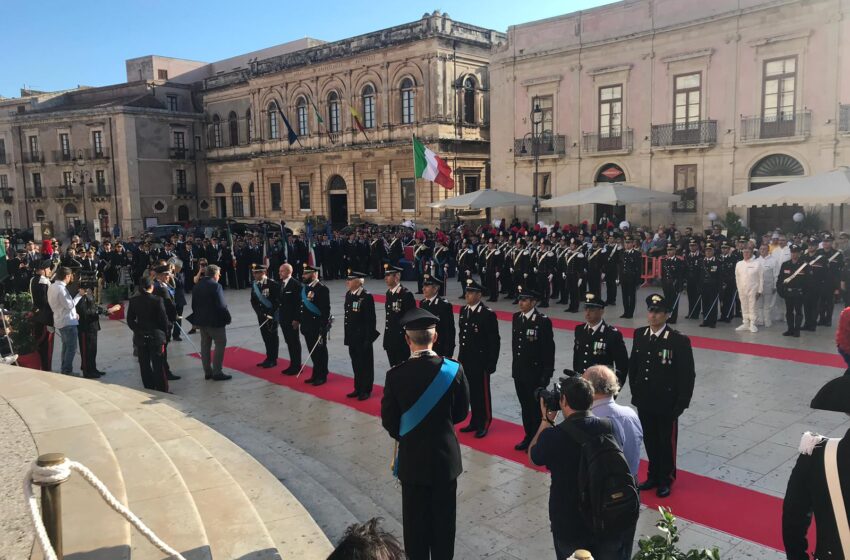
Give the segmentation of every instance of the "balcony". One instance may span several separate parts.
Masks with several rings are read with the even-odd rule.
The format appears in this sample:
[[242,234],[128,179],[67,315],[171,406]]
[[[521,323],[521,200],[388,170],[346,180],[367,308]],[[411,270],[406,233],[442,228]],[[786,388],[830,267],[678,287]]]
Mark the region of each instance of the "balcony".
[[74,161],[76,158],[72,151],[54,150],[53,153],[53,161],[58,162],[65,162]]
[[13,204],[12,188],[7,188],[5,189],[0,189],[0,201],[6,204]]
[[839,132],[844,134],[850,133],[850,104],[841,104],[839,107]]
[[[566,155],[566,136],[562,135],[550,135],[544,134],[538,141],[539,157],[561,157]],[[514,158],[533,158],[535,154],[534,143],[530,135],[523,138],[515,139],[514,148]]]
[[59,201],[74,200],[82,199],[81,188],[77,185],[63,185],[52,188],[51,197],[55,200]]
[[110,158],[110,151],[108,148],[104,148],[96,149],[88,148],[84,150],[80,150],[83,154],[83,158],[86,160],[102,160]]
[[104,184],[97,184],[89,186],[86,190],[90,200],[95,201],[105,201],[111,199],[112,195],[112,191],[111,186]]
[[23,152],[23,163],[28,164],[38,164],[43,163],[43,156],[42,152],[39,151],[35,152]]
[[613,135],[608,133],[604,134],[584,133],[582,143],[582,152],[586,154],[591,154],[617,152],[627,153],[632,151],[633,145],[633,133],[632,129],[624,129],[619,134]]
[[7,157],[5,152],[0,152],[0,165],[4,165],[8,164],[8,162]]
[[802,141],[810,135],[811,125],[811,112],[807,110],[788,113],[780,113],[776,116],[766,117],[741,117],[741,143],[770,143],[778,141]]
[[31,187],[26,189],[25,197],[27,201],[40,201],[46,198],[46,188],[38,186],[40,187]]
[[174,183],[173,186],[173,196],[177,199],[187,200],[196,198],[196,186],[184,183]]
[[169,159],[176,160],[190,160],[194,159],[194,155],[188,148],[182,147],[173,147],[169,149]]
[[651,126],[651,146],[667,149],[688,149],[698,147],[703,148],[715,145],[717,141],[717,120],[706,120],[686,123],[671,123]]

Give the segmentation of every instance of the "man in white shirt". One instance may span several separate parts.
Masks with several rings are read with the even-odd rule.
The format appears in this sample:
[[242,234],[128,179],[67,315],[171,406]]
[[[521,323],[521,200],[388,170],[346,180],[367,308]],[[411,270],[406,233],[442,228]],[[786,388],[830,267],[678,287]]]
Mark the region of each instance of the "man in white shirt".
[[759,332],[756,326],[756,306],[763,290],[763,279],[764,269],[760,261],[753,257],[753,250],[748,244],[743,250],[743,260],[737,262],[735,268],[735,277],[738,294],[742,309],[743,323],[735,330],[740,331],[748,330],[753,333]]
[[76,306],[85,293],[81,288],[76,296],[72,296],[67,287],[73,280],[73,275],[70,269],[66,267],[58,267],[54,282],[48,289],[48,302],[53,313],[54,327],[60,334],[62,342],[61,373],[67,375],[72,375],[73,362],[76,351],[79,316],[76,310]]

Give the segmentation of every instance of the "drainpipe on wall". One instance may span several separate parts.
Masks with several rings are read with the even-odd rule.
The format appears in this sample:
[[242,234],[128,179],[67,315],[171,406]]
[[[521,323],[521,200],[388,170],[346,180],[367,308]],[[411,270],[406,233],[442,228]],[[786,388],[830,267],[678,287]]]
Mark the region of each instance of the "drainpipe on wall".
[[[121,224],[119,216],[118,189],[115,166],[116,152],[114,148],[114,135],[113,120],[111,116],[109,118],[110,140],[111,161],[112,173],[112,183],[114,192],[113,194],[115,210],[115,224]],[[122,234],[124,234],[123,227],[122,228]],[[100,235],[104,235],[102,231]],[[111,232],[108,232],[111,236]]]
[[29,210],[26,192],[26,174],[23,161],[24,157],[22,138],[22,130],[20,124],[18,127],[18,133],[19,147],[21,159],[21,172],[25,213],[24,219],[20,221],[22,226],[29,222]]

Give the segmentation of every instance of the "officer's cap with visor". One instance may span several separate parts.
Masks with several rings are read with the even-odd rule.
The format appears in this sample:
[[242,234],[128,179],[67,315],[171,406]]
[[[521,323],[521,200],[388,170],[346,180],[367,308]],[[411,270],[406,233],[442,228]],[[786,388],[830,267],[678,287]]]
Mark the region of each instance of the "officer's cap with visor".
[[353,269],[348,269],[346,279],[349,280],[362,279],[366,277],[366,274],[365,274],[361,272],[351,270]]
[[438,287],[442,285],[442,281],[438,278],[432,275],[425,275],[423,281],[423,285],[434,286],[438,286]]
[[439,322],[439,318],[427,311],[421,308],[415,308],[406,312],[400,319],[400,324],[405,331],[415,331],[424,330],[435,327]]
[[472,279],[467,279],[465,287],[466,291],[481,292],[483,291],[483,287],[477,283]]
[[646,299],[647,307],[649,311],[660,311],[666,313],[670,312],[665,298],[662,295],[658,294],[650,294]]
[[811,408],[819,410],[839,412],[850,414],[850,369],[848,369],[843,376],[834,379],[825,384],[818,392],[811,402]]
[[591,292],[587,292],[584,297],[584,302],[585,308],[604,308],[606,305],[605,301],[600,298],[597,294]]
[[520,299],[529,299],[540,300],[540,294],[536,291],[518,286],[517,289],[517,297]]
[[400,274],[404,271],[403,270],[402,268],[393,266],[389,264],[385,264],[384,267],[384,276],[386,276],[394,274]]

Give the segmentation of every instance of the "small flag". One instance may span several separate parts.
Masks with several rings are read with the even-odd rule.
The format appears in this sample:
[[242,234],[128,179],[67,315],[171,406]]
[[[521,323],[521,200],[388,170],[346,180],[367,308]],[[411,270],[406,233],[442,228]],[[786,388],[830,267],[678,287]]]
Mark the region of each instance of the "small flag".
[[364,136],[368,142],[370,141],[367,134],[360,115],[354,106],[350,106],[350,112],[352,116],[355,126]]
[[415,174],[417,178],[423,178],[434,182],[449,190],[454,189],[454,181],[452,177],[452,170],[445,161],[421,143],[413,136],[413,143]]
[[322,117],[317,107],[314,102],[310,98],[310,102],[314,110],[317,120],[319,124],[323,124],[324,122]]
[[290,146],[296,142],[300,142],[298,136],[294,131],[285,115],[281,109],[279,109],[280,114],[287,130],[287,138]]
[[2,241],[6,238],[0,237],[0,281],[4,280],[9,276],[8,265],[6,257],[5,243]]

